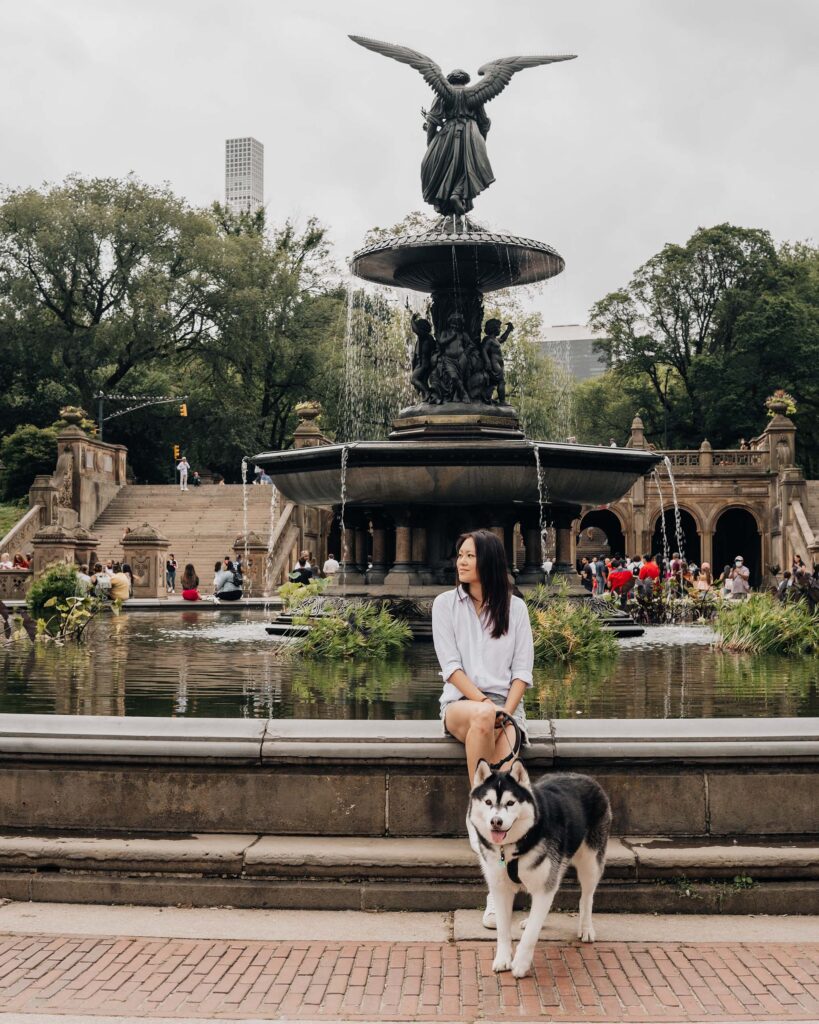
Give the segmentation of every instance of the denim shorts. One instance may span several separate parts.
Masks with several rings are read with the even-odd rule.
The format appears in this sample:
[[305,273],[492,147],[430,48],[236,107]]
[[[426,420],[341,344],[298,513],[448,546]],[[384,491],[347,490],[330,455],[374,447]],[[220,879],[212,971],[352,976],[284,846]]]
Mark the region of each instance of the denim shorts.
[[[528,735],[524,703],[522,699],[512,715],[514,720],[520,728],[522,735],[522,742],[523,746],[529,746],[530,743]],[[461,700],[466,700],[469,698],[461,697],[456,700],[448,701],[441,704],[440,711],[440,716],[443,735],[452,738],[452,734],[447,729],[445,723],[445,716],[447,708],[452,704],[456,703]],[[505,706],[505,697],[498,694],[489,693],[485,695],[490,698],[494,704],[501,708]]]

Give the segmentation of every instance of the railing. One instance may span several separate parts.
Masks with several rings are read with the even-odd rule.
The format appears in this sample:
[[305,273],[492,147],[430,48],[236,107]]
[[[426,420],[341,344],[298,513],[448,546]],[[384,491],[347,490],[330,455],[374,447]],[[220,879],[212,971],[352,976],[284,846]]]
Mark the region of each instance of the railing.
[[31,508],[25,514],[0,541],[0,552],[7,551],[12,554],[19,553],[24,554],[31,549],[31,541],[42,525],[42,506],[36,505]]
[[33,570],[13,569],[11,570],[0,570],[0,600],[20,600],[24,599],[33,577]]
[[662,452],[670,461],[675,474],[683,475],[687,473],[692,475],[713,473],[718,475],[727,474],[760,474],[766,472],[769,464],[767,450],[712,450],[702,449],[700,450],[675,450]]

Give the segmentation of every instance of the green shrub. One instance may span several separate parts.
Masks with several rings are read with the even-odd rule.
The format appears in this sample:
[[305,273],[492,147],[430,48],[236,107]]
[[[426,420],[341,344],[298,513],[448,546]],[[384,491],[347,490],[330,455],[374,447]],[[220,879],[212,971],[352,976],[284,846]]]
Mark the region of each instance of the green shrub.
[[728,602],[718,613],[715,620],[715,628],[718,635],[718,646],[728,650],[748,652],[758,654],[766,653],[781,654],[819,654],[819,618],[812,614],[805,602],[782,603],[767,594],[751,594],[746,600]]
[[4,537],[21,518],[25,515],[28,510],[28,501],[24,498],[0,504],[0,538]]
[[2,479],[3,496],[8,499],[15,499],[26,495],[37,474],[50,474],[55,470],[57,455],[57,431],[54,427],[40,428],[30,424],[24,424],[17,427],[13,433],[5,437],[0,445],[0,460],[3,464]]
[[337,609],[329,609],[319,616],[294,615],[294,623],[310,626],[307,635],[294,643],[294,651],[308,658],[321,659],[334,659],[357,658],[368,659],[385,658],[402,650],[412,640],[412,633],[406,622],[393,617],[385,608],[378,608],[372,603],[349,603]]
[[37,617],[46,617],[49,613],[46,604],[50,599],[55,598],[61,603],[72,597],[76,596],[78,591],[78,576],[75,566],[64,563],[59,563],[48,568],[42,576],[32,582],[27,594],[26,602],[33,615]]
[[536,663],[609,658],[616,657],[618,650],[617,639],[609,632],[604,630],[599,617],[587,601],[567,599],[560,591],[555,597],[553,588],[540,585],[526,599],[532,628]]
[[319,603],[321,596],[329,583],[330,579],[314,578],[307,584],[288,582],[280,586],[277,592],[283,603],[284,610],[288,612],[294,611],[309,603]]

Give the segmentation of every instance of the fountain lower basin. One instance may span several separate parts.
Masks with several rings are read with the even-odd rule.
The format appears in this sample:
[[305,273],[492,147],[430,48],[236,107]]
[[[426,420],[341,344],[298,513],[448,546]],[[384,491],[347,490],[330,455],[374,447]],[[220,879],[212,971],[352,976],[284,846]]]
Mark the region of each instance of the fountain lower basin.
[[300,504],[329,507],[340,504],[342,451],[348,449],[346,480],[346,505],[371,508],[387,505],[411,506],[416,504],[483,505],[539,504],[538,483],[535,454],[537,448],[548,503],[563,505],[602,504],[616,500],[660,460],[650,451],[528,441],[494,439],[483,441],[371,441],[259,454],[252,461],[264,466],[285,498]]

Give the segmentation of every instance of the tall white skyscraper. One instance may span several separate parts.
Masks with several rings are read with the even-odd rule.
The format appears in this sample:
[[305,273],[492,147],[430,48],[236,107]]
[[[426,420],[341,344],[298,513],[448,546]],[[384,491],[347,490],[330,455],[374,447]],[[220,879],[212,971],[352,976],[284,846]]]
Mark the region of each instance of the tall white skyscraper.
[[225,193],[226,205],[234,212],[254,212],[263,207],[264,161],[264,147],[260,142],[250,136],[225,140]]

